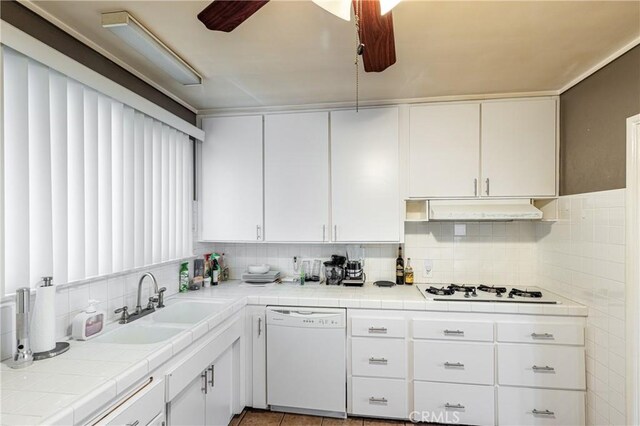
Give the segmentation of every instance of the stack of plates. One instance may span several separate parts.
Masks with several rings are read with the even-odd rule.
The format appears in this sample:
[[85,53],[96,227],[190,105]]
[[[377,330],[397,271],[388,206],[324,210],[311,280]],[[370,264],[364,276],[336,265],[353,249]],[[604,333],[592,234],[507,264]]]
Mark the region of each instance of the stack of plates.
[[246,272],[242,275],[242,281],[249,283],[261,284],[274,282],[280,278],[280,271],[267,271],[269,272],[258,274],[254,274]]

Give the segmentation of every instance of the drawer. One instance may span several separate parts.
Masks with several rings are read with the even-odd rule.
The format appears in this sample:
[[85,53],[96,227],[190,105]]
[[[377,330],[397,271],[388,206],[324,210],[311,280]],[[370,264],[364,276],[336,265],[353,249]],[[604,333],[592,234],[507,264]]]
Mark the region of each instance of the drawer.
[[558,425],[567,426],[585,425],[585,393],[581,391],[570,391],[538,389],[498,387],[498,424],[502,426]]
[[357,318],[352,318],[351,323],[352,327],[351,332],[352,337],[353,336],[393,337],[400,338],[405,337],[405,320],[402,318],[372,318],[359,317]]
[[152,422],[155,417],[164,412],[164,381],[154,381],[146,387],[134,394],[123,402],[113,411],[99,421],[96,425],[129,425],[133,424],[142,425],[146,425]]
[[449,321],[433,320],[413,320],[413,337],[417,339],[432,339],[482,341],[494,341],[494,327],[492,322]]
[[494,412],[495,386],[467,385],[415,381],[414,384],[414,409],[411,420],[434,423],[448,423],[478,425],[495,425]]
[[585,390],[585,355],[583,347],[540,345],[519,345],[499,344],[497,350],[498,384],[507,385]]
[[575,345],[584,345],[584,327],[577,324],[529,323],[497,323],[497,340],[501,342],[526,343],[560,344]]
[[494,344],[423,341],[414,341],[414,379],[419,380],[425,380],[456,383],[481,384],[494,385]]
[[406,378],[406,344],[404,339],[355,338],[353,338],[351,345],[351,357],[352,375],[357,376],[398,378]]
[[352,409],[350,414],[376,417],[397,418],[407,418],[407,384],[405,380],[391,379],[381,379],[353,377],[352,382],[351,398],[352,402]]

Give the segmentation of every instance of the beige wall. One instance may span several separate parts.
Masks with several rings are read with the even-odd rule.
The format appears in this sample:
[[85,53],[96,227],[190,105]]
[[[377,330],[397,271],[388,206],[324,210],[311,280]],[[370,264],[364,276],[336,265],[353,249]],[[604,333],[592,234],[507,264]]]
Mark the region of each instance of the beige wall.
[[633,49],[565,92],[560,97],[560,195],[566,195],[625,188],[626,118],[640,113],[640,45]]

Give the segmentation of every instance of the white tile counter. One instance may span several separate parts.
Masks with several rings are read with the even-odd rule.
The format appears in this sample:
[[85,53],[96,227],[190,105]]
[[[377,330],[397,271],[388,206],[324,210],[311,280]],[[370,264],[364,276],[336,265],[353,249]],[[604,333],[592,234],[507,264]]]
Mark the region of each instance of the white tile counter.
[[[10,369],[4,362],[0,367],[0,388],[1,392],[0,423],[4,425],[29,424],[72,424],[82,420],[108,402],[123,394],[131,385],[139,381],[186,347],[239,311],[246,305],[271,305],[316,306],[373,309],[463,312],[488,312],[521,314],[587,316],[587,308],[558,296],[561,305],[542,305],[507,303],[427,302],[414,286],[400,286],[389,288],[379,288],[369,283],[362,287],[327,286],[309,282],[302,286],[292,283],[256,285],[230,281],[215,287],[173,296],[170,301],[185,299],[212,299],[228,301],[223,309],[165,341],[159,343],[135,345],[71,341],[71,350],[53,359],[34,362],[32,366],[19,370]],[[121,326],[117,323],[107,326],[107,331]]]

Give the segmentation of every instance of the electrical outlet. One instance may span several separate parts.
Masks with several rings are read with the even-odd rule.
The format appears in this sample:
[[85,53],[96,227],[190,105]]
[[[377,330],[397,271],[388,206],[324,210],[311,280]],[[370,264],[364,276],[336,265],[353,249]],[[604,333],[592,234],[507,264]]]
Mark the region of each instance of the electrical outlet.
[[427,259],[425,260],[424,261],[424,267],[423,276],[426,278],[432,278],[433,276],[433,260]]

